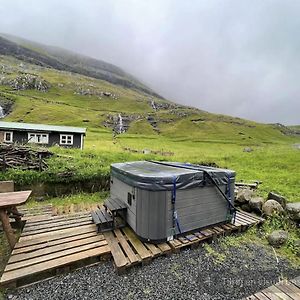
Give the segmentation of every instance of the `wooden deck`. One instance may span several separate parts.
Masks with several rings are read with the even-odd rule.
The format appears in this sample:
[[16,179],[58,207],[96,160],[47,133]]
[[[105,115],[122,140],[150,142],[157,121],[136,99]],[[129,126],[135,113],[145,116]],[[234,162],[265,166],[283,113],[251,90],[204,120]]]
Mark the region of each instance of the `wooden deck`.
[[298,277],[288,281],[282,281],[263,290],[243,299],[244,300],[300,300],[300,276]]
[[102,234],[97,234],[96,225],[93,224],[89,213],[77,213],[72,215],[48,216],[41,215],[27,221],[19,240],[11,254],[10,258],[0,281],[0,285],[6,285],[19,286],[34,281],[39,280],[43,277],[50,277],[54,275],[66,266],[76,267],[76,264],[81,264],[85,260],[85,264],[99,261],[99,257],[105,255],[110,254],[110,248]]
[[37,208],[24,210],[26,223],[19,240],[13,251],[0,281],[1,285],[19,286],[49,277],[64,271],[88,264],[97,262],[101,259],[112,256],[116,271],[120,273],[137,264],[146,264],[158,256],[171,254],[187,247],[197,247],[201,242],[208,241],[222,235],[227,235],[233,232],[241,232],[254,225],[261,223],[263,219],[244,212],[238,212],[234,224],[214,226],[185,235],[171,241],[155,245],[150,243],[141,242],[134,232],[128,227],[98,234],[96,226],[93,222],[89,212],[80,212],[69,214],[53,216],[53,210],[51,206],[47,206],[42,209]]
[[148,263],[153,258],[162,255],[168,255],[173,252],[177,252],[184,248],[189,247],[195,248],[202,242],[209,241],[222,235],[227,235],[233,232],[241,232],[252,226],[262,223],[265,219],[243,212],[238,211],[234,224],[229,224],[217,226],[212,226],[203,230],[199,230],[189,234],[184,235],[178,238],[168,242],[159,244],[157,245],[149,243],[142,243],[131,229],[127,227],[120,229],[103,233],[110,247],[112,255],[117,272],[121,273],[127,268],[139,263]]

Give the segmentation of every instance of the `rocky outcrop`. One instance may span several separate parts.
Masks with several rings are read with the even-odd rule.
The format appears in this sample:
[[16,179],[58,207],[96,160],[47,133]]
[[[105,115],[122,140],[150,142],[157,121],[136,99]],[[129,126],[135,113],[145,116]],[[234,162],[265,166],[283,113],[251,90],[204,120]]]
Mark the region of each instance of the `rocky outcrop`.
[[284,210],[280,203],[272,199],[268,200],[263,204],[262,209],[263,214],[267,216],[271,216],[276,213],[280,213],[279,214],[284,212]]
[[286,231],[282,230],[277,230],[275,231],[274,231],[267,237],[269,244],[275,247],[279,247],[286,243],[288,239],[288,233]]
[[78,95],[91,96],[98,96],[99,98],[100,99],[105,98],[109,98],[113,100],[118,100],[120,96],[111,92],[105,91],[101,91],[97,89],[92,85],[90,87],[86,87],[82,86],[77,87],[74,93],[74,94]]
[[286,198],[280,195],[273,192],[269,192],[267,199],[272,199],[276,201],[281,204],[282,207],[285,208],[287,200],[286,202]]
[[113,129],[114,132],[118,134],[126,132],[129,128],[131,122],[134,121],[144,119],[144,117],[140,115],[136,115],[118,114],[109,114],[106,116],[106,120],[103,123],[104,126],[109,128]]
[[286,210],[290,219],[294,220],[299,222],[300,220],[300,202],[295,202],[297,203],[288,203],[286,206]]
[[14,79],[8,81],[7,84],[16,90],[25,90],[34,89],[42,92],[46,92],[52,86],[47,81],[40,77],[36,75],[28,74],[23,74],[18,76]]

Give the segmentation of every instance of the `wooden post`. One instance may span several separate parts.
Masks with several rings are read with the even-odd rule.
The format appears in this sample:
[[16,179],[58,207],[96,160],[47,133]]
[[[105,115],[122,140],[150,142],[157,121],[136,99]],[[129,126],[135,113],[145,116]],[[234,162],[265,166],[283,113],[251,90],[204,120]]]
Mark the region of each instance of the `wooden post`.
[[18,207],[14,206],[12,208],[11,206],[11,211],[14,215],[15,220],[19,228],[22,228],[22,221],[21,216],[23,215],[19,213],[17,208]]
[[6,212],[6,209],[0,209],[0,218],[2,223],[3,229],[5,233],[9,243],[11,249],[13,249],[16,243],[16,239],[12,228],[9,221],[9,218]]

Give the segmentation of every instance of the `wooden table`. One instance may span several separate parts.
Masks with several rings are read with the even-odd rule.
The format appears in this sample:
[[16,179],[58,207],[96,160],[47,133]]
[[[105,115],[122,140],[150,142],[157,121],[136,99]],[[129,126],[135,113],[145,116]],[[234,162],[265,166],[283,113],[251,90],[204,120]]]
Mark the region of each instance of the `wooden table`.
[[8,213],[8,210],[12,211],[17,214],[18,214],[18,212],[16,206],[20,205],[25,203],[29,197],[31,193],[31,191],[21,191],[19,192],[14,192],[0,193],[0,218],[2,223],[3,229],[6,235],[11,249],[13,249],[14,246],[16,242],[16,238],[14,234],[13,230],[10,224]]

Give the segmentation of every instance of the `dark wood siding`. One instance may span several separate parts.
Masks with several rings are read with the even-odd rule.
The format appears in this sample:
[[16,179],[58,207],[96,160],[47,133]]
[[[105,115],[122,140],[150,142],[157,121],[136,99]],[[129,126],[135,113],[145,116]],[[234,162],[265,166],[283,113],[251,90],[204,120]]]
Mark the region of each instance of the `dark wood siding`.
[[[48,146],[58,145],[70,148],[81,148],[81,135],[83,135],[79,133],[59,132],[40,132],[40,133],[45,133],[49,134],[49,143],[45,145],[46,144],[38,144]],[[22,144],[27,143],[28,139],[28,133],[39,133],[39,132],[40,131],[26,131],[6,130],[1,130],[1,132],[13,132],[13,142]],[[60,145],[60,134],[71,135],[73,135],[73,145]]]

